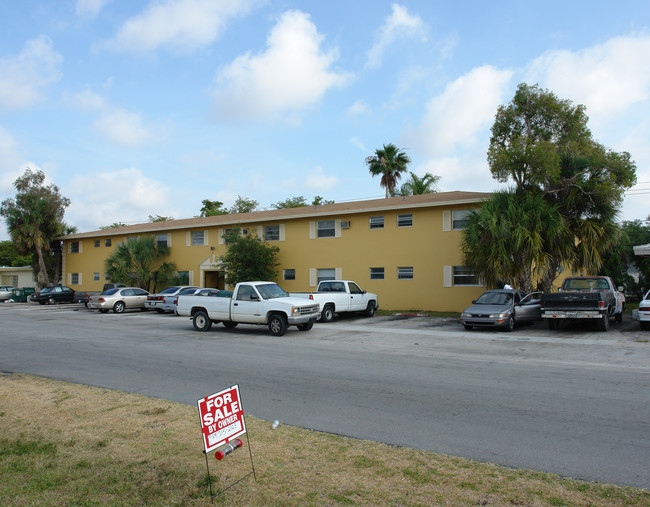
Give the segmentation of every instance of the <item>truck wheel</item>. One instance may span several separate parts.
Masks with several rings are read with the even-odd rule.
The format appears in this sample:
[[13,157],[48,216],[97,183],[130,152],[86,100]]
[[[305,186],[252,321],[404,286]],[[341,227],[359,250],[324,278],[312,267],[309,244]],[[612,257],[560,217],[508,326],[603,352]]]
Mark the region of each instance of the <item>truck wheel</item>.
[[547,319],[547,325],[549,330],[558,330],[560,325],[560,324],[559,320],[553,319]]
[[313,326],[313,322],[310,322],[306,324],[301,324],[297,326],[298,330],[301,331],[307,331],[311,330]]
[[321,315],[321,321],[326,322],[332,322],[334,318],[334,308],[332,305],[328,304],[323,308]]
[[619,313],[615,314],[615,322],[619,323],[622,322],[623,318],[623,313],[622,311]]
[[275,315],[271,316],[268,323],[268,328],[272,335],[277,336],[283,336],[287,329],[287,322],[285,317],[281,315]]
[[598,323],[598,329],[605,332],[608,331],[609,327],[609,315],[606,311],[605,313]]
[[125,309],[125,306],[124,302],[120,301],[119,301],[114,304],[113,309],[114,313],[123,313]]
[[367,308],[365,311],[365,315],[366,317],[370,317],[374,316],[376,310],[376,306],[374,301],[369,301]]
[[237,322],[228,321],[224,321],[223,323],[224,327],[228,328],[229,329],[235,328],[238,324]]
[[211,327],[212,323],[208,316],[206,312],[201,310],[196,312],[193,316],[193,325],[196,330],[204,332],[208,331]]

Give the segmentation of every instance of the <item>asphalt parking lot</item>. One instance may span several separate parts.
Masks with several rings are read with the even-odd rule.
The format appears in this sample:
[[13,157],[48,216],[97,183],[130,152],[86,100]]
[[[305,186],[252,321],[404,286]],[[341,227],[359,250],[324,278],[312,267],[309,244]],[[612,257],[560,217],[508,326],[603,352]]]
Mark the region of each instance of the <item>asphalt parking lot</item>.
[[246,412],[265,420],[277,420],[295,426],[523,468],[545,471],[582,479],[650,488],[650,333],[628,318],[602,333],[588,326],[568,325],[557,331],[548,330],[543,322],[517,328],[511,333],[495,330],[466,330],[454,319],[399,315],[347,316],[304,332],[292,328],[282,337],[272,337],[265,327],[241,325],[231,330],[218,325],[207,332],[195,331],[189,318],[138,311],[101,314],[78,305],[1,304],[0,317],[4,329],[0,336],[0,371],[29,373],[61,380],[128,391],[193,405],[198,398],[237,383],[241,387]]

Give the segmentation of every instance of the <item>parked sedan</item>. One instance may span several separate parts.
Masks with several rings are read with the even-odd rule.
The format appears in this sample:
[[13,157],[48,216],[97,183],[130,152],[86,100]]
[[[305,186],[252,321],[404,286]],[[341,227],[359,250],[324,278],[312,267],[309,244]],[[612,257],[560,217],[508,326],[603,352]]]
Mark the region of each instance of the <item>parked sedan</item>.
[[171,311],[168,307],[166,310],[163,306],[165,302],[165,296],[177,296],[182,291],[188,289],[197,289],[200,287],[192,286],[174,286],[165,289],[159,293],[151,294],[147,297],[146,306],[147,309],[155,309],[158,313],[163,313],[167,311]]
[[116,313],[122,313],[127,309],[138,308],[142,310],[146,310],[145,304],[149,293],[141,288],[131,287],[118,288],[110,289],[98,295],[94,295],[89,298],[88,304],[88,308],[93,309],[98,309],[101,313],[105,313],[112,309]]
[[44,288],[40,291],[31,295],[30,300],[34,302],[37,302],[42,305],[49,304],[53,304],[63,302],[67,302],[71,303],[74,302],[75,294],[74,290],[65,286],[55,286]]
[[527,294],[523,291],[515,289],[489,290],[483,294],[468,308],[461,315],[460,321],[468,331],[474,327],[499,327],[511,332],[517,323],[537,321],[541,319],[540,300],[542,292],[535,292]]
[[650,329],[650,290],[649,290],[639,304],[638,311],[638,316],[640,324],[640,329]]
[[3,301],[8,300],[12,298],[12,292],[14,288],[15,287],[2,285],[1,287],[0,285],[0,301]]

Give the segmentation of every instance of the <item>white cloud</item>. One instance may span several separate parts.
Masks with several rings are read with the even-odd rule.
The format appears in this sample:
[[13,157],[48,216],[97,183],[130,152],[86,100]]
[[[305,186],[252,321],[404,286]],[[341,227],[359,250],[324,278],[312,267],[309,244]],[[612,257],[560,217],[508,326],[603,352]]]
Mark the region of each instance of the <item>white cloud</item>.
[[43,99],[43,93],[45,88],[59,81],[62,75],[60,68],[63,60],[62,56],[53,49],[51,40],[45,36],[27,41],[23,50],[16,56],[0,58],[0,107],[13,108],[19,108],[28,106]]
[[76,106],[82,109],[87,110],[103,110],[106,106],[106,102],[104,98],[100,95],[90,90],[85,90],[73,96],[71,102]]
[[140,115],[120,108],[111,111],[107,111],[101,115],[99,119],[94,122],[93,128],[105,136],[116,144],[123,146],[138,146],[152,141],[154,137],[150,128],[144,126]]
[[203,47],[215,41],[232,18],[247,14],[257,0],[163,0],[151,2],[142,13],[126,21],[114,38],[106,43],[107,47],[120,51],[137,53],[155,50],[161,47],[166,47],[173,50],[188,51]]
[[88,18],[92,18],[96,17],[101,9],[112,0],[77,0],[75,9],[78,16]]
[[361,140],[356,137],[352,137],[348,139],[348,140],[351,144],[361,150],[362,152],[367,153],[371,151],[366,146]]
[[483,66],[474,69],[447,85],[443,93],[428,101],[425,114],[419,127],[405,134],[405,144],[411,146],[427,157],[439,157],[452,154],[459,148],[474,149],[478,136],[486,131],[493,120],[497,108],[503,101],[504,95],[508,90],[513,73],[509,70],[500,70],[490,66]]
[[15,194],[15,190],[13,186],[14,181],[21,175],[24,170],[24,161],[18,153],[16,143],[13,137],[9,131],[0,125],[0,201]]
[[309,173],[304,185],[306,189],[317,191],[329,190],[338,185],[340,180],[335,176],[327,175],[322,167],[317,167]]
[[626,111],[633,105],[647,100],[650,94],[650,34],[616,37],[604,43],[575,52],[566,50],[550,51],[545,53],[531,63],[526,70],[526,81],[530,83],[538,82],[559,96],[587,106],[587,114],[596,122],[604,121],[619,113]]
[[353,117],[370,113],[370,108],[366,103],[361,100],[357,100],[355,103],[346,110],[346,114]]
[[410,15],[406,7],[398,4],[393,4],[391,13],[386,19],[380,30],[375,43],[368,52],[367,66],[373,68],[377,67],[381,65],[383,56],[388,47],[394,43],[399,39],[408,39],[419,37],[423,40],[426,40],[426,30],[425,25],[421,18],[417,16]]
[[339,56],[335,49],[325,52],[321,50],[322,37],[307,14],[297,11],[288,11],[282,15],[268,37],[266,51],[256,55],[246,53],[218,71],[214,84],[215,112],[219,119],[264,119],[280,114],[298,114],[314,105],[330,88],[344,84],[349,79],[348,74],[330,68]]
[[173,213],[169,208],[171,193],[170,189],[158,181],[147,177],[138,169],[131,168],[118,170],[77,175],[62,189],[62,193],[71,199],[71,204],[66,213],[66,222],[76,225],[80,231],[95,230],[102,226],[118,222],[130,224],[144,222],[148,216],[157,214],[168,216]]

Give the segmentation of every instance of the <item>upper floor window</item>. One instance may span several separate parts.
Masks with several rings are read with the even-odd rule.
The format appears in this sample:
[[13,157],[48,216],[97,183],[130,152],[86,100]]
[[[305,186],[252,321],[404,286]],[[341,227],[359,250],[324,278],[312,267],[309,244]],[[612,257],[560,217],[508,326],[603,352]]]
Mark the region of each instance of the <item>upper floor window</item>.
[[295,280],[295,269],[284,269],[284,280]]
[[100,247],[100,240],[94,240],[94,247]]
[[317,221],[317,238],[330,237],[335,237],[336,233],[336,224],[335,220],[329,220],[325,221]]
[[156,239],[157,248],[166,247],[168,246],[168,234],[164,233],[166,234],[157,234]]
[[264,227],[263,231],[264,241],[280,241],[280,225],[269,225]]
[[192,246],[200,245],[204,245],[204,231],[193,231],[191,234],[191,242]]
[[70,253],[79,253],[80,251],[80,245],[79,241],[74,241],[70,243]]
[[457,230],[464,229],[467,225],[467,224],[471,210],[452,210],[452,229]]
[[372,216],[374,217],[370,217],[369,222],[370,229],[379,229],[384,228],[384,217],[382,216]]
[[413,226],[413,218],[412,214],[401,214],[397,215],[397,226],[400,227],[409,227]]
[[111,247],[111,243],[112,244],[111,238],[106,238],[105,241],[105,247]]

